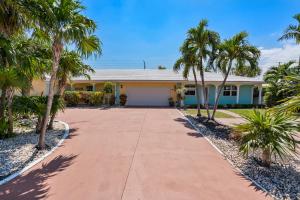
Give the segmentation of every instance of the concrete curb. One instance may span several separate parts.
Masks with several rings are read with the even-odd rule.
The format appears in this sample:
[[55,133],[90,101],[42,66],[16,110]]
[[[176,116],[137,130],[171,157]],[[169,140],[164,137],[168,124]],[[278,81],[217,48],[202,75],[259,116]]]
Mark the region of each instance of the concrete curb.
[[211,140],[201,133],[198,127],[189,119],[178,109],[177,110],[180,114],[181,115],[185,118],[196,131],[207,140],[216,151],[220,153],[223,157],[234,169],[235,170],[242,175],[247,179],[250,181],[262,190],[267,193],[267,195],[271,196],[272,198],[277,199],[274,195],[270,194],[264,187],[248,176],[241,171],[240,169],[235,166],[234,165],[232,161],[225,157],[224,153],[214,144],[211,141]]
[[69,125],[66,123],[61,121],[57,121],[65,126],[64,134],[62,138],[55,147],[54,147],[47,153],[40,158],[31,162],[22,169],[16,172],[15,172],[4,179],[0,181],[0,185],[2,185],[10,181],[20,175],[42,161],[55,151],[57,148],[61,146],[64,141],[69,135]]

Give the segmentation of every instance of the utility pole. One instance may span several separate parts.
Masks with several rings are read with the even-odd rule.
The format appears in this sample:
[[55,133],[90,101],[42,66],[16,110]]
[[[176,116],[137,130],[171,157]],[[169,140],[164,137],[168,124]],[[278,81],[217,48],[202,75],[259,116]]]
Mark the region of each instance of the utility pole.
[[146,64],[145,60],[143,60],[144,70],[146,69]]

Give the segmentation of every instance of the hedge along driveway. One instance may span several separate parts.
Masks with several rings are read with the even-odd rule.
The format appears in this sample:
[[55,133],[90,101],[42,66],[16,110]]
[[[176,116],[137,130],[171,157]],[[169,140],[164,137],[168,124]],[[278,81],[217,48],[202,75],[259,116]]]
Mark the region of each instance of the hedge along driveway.
[[70,139],[65,142],[63,147],[59,148],[54,154],[22,176],[15,179],[10,183],[0,187],[0,199],[53,199],[58,200],[67,198],[72,200],[91,199],[122,199],[130,200],[134,199],[153,200],[170,199],[174,200],[225,199],[266,199],[265,194],[254,186],[242,176],[232,169],[231,165],[203,138],[199,135],[175,109],[146,109],[142,108],[86,109],[75,108],[77,109],[67,109],[64,114],[59,115],[59,119],[66,121],[70,126]]

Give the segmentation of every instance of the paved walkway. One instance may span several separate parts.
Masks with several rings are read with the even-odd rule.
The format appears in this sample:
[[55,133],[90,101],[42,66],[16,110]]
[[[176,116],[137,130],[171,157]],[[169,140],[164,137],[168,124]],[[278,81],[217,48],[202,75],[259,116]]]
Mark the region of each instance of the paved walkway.
[[246,121],[243,117],[233,112],[226,110],[219,109],[218,111],[232,116],[235,118],[217,118],[216,120],[221,124],[233,127],[240,124],[245,123]]
[[69,123],[72,132],[70,138],[50,156],[43,162],[35,166],[29,171],[5,185],[0,187],[0,199],[25,200],[45,199],[62,200],[68,199],[75,200],[189,200],[248,199],[266,199],[265,194],[256,188],[247,180],[233,169],[211,145],[194,131],[183,117],[174,109],[150,109],[129,108],[125,109],[68,109],[58,117]]

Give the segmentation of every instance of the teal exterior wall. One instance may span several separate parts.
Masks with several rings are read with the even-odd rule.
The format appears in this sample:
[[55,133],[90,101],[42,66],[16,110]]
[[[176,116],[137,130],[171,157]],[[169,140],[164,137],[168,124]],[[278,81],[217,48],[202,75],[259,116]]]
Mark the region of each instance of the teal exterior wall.
[[[252,91],[253,85],[241,85],[240,87],[239,104],[251,104],[252,95]],[[237,100],[237,97],[235,96],[223,96],[223,92],[222,90],[221,95],[219,101],[219,105],[234,104],[236,104]],[[216,89],[214,85],[209,85],[209,90],[208,95],[209,105],[214,105],[215,99],[215,91]],[[197,103],[196,96],[185,96],[185,100],[184,101],[185,105],[196,105]],[[202,91],[200,89],[200,101],[202,104],[201,97]]]
[[[197,98],[196,94],[192,96],[188,95],[185,95],[184,102],[185,105],[196,105],[197,103]],[[201,104],[202,102],[202,89],[200,86],[198,89],[200,96],[199,94],[200,99]]]
[[209,85],[208,98],[209,105],[214,105],[215,101],[215,92],[216,90],[214,85]]
[[253,86],[251,85],[241,85],[240,88],[240,93],[239,104],[252,104],[252,92]]

